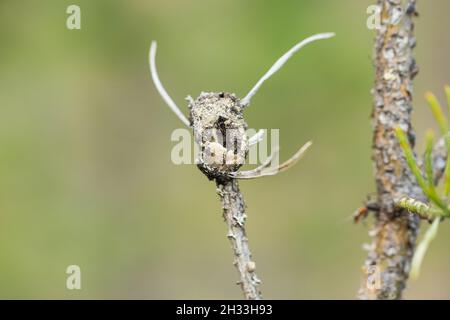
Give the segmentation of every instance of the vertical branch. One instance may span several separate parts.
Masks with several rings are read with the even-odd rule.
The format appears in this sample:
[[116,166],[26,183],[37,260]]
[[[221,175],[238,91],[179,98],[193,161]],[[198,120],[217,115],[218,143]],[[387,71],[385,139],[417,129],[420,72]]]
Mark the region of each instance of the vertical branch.
[[416,14],[415,8],[416,0],[377,0],[381,10],[381,26],[377,29],[375,43],[374,62],[376,70],[375,86],[373,90],[374,104],[372,117],[374,134],[373,139],[373,155],[379,210],[376,214],[376,220],[373,230],[369,233],[374,237],[369,248],[368,256],[363,267],[364,277],[359,293],[360,299],[397,299],[401,298],[409,273],[419,226],[419,218],[395,206],[394,199],[403,194],[415,199],[426,201],[412,173],[408,168],[401,149],[395,135],[395,127],[400,126],[406,133],[410,144],[414,146],[414,134],[411,123],[412,99],[412,81],[417,72],[417,68],[413,55],[415,44],[413,18]]
[[240,277],[239,283],[244,293],[246,299],[253,300],[257,300],[261,299],[261,295],[257,287],[260,282],[256,275],[255,270],[256,265],[252,260],[245,228],[246,215],[245,212],[245,204],[236,179],[227,178],[225,179],[216,179],[217,191],[221,199],[223,208],[223,216],[228,228],[227,236],[232,246],[234,258],[234,264],[238,270]]

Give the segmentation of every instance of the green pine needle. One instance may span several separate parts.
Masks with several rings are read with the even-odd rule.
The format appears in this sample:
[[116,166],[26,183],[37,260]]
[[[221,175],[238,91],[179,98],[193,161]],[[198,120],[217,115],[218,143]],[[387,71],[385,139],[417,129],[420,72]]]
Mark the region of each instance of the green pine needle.
[[407,163],[422,190],[427,190],[428,188],[426,181],[423,177],[420,169],[416,162],[414,155],[406,135],[400,127],[395,127],[395,133],[399,142],[400,146],[402,149]]
[[446,203],[438,196],[436,191],[434,187],[430,188],[427,182],[422,175],[422,173],[417,163],[413,152],[407,139],[406,135],[400,127],[396,127],[395,132],[400,145],[402,149],[407,163],[409,167],[416,179],[420,187],[428,198],[437,206],[441,209],[446,216],[450,215],[450,211],[448,208]]
[[444,215],[441,209],[434,208],[429,205],[414,199],[406,197],[402,197],[396,204],[397,204],[397,206],[408,210],[409,212],[414,213],[422,217],[427,219],[431,219],[436,217],[440,217]]
[[450,147],[450,133],[447,133],[445,137],[445,142],[447,150],[447,157],[446,165],[444,173],[445,179],[444,189],[444,193],[445,197],[448,197],[450,190],[450,158],[448,155],[449,155]]
[[429,92],[425,93],[425,97],[431,109],[432,113],[436,120],[440,128],[441,132],[444,136],[448,131],[448,121],[446,117],[443,113],[443,111],[439,102],[433,93]]
[[432,153],[434,139],[434,135],[433,131],[428,131],[426,135],[426,139],[425,162],[425,169],[428,186],[429,189],[434,191],[435,193],[434,174],[433,168]]
[[[423,176],[420,168],[416,161],[415,157],[406,135],[399,127],[395,128],[395,132],[409,168],[414,175],[419,185],[432,204],[436,205],[439,209],[411,198],[404,197],[400,199],[397,205],[423,217],[430,218],[436,217],[431,226],[427,229],[421,242],[417,247],[412,260],[412,265],[410,275],[412,279],[417,279],[419,275],[422,262],[427,251],[431,243],[436,236],[441,219],[450,216],[450,210],[446,200],[450,191],[450,136],[448,119],[444,114],[442,108],[437,99],[431,92],[427,92],[425,96],[430,108],[444,138],[447,151],[447,159],[444,176],[445,176],[444,194],[443,198],[439,197],[437,193],[434,181],[434,175],[432,154],[434,139],[434,132],[428,131],[426,137],[426,148],[424,158],[425,179]],[[445,90],[448,107],[448,113],[450,116],[450,86],[446,85]]]
[[450,114],[450,86],[448,85],[445,86],[445,91],[447,99],[448,114]]
[[441,218],[436,218],[426,232],[423,239],[417,247],[412,260],[412,265],[410,275],[413,280],[417,279],[420,273],[420,269],[425,255],[432,241],[433,241],[437,234]]

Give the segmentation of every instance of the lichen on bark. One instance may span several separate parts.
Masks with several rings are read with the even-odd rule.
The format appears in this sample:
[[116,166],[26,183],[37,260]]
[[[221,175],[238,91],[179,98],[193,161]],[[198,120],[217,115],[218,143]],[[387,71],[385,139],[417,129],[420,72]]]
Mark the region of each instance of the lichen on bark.
[[245,203],[242,194],[239,189],[238,180],[227,177],[226,179],[216,179],[217,188],[217,192],[222,202],[224,222],[226,222],[228,230],[227,236],[230,241],[233,250],[234,264],[238,271],[240,276],[238,283],[240,285],[246,299],[253,300],[257,300],[261,299],[261,294],[258,288],[260,281],[255,272],[256,266],[255,262],[252,260],[252,256],[248,244],[248,239],[246,234],[245,223],[247,217],[245,211]]
[[[405,289],[419,227],[419,218],[396,206],[394,200],[400,196],[406,196],[426,202],[421,191],[407,165],[395,134],[395,128],[399,126],[407,134],[410,144],[414,146],[415,138],[411,122],[413,79],[418,70],[413,54],[413,50],[416,44],[413,19],[417,14],[414,0],[377,0],[381,10],[381,24],[376,33],[374,52],[375,76],[375,86],[373,90],[374,103],[372,117],[374,131],[372,157],[374,164],[377,193],[378,210],[375,214],[375,224],[369,235],[373,237],[372,244],[368,246],[368,256],[363,267],[363,281],[357,296],[361,299],[400,299]],[[375,275],[369,271],[374,269]]]

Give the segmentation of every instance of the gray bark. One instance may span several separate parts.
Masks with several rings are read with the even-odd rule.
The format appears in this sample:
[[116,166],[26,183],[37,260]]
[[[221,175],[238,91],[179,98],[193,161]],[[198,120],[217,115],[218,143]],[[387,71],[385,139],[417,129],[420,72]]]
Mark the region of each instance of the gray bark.
[[406,163],[394,132],[395,127],[400,126],[406,133],[413,147],[415,138],[411,123],[413,78],[417,73],[417,67],[413,55],[415,45],[413,17],[416,15],[415,0],[377,0],[381,10],[381,26],[376,32],[374,59],[376,71],[373,93],[374,103],[372,116],[374,133],[372,158],[374,162],[378,204],[379,210],[376,214],[376,222],[370,234],[373,238],[372,244],[368,246],[368,256],[363,267],[364,274],[362,284],[358,294],[359,299],[400,299],[405,289],[419,227],[419,217],[395,206],[394,199],[401,196],[406,196],[423,201],[424,197]]
[[261,299],[261,294],[257,287],[260,282],[255,272],[256,265],[252,259],[245,228],[246,217],[245,210],[245,205],[244,200],[239,188],[237,179],[216,179],[217,189],[218,194],[222,202],[223,210],[223,216],[228,228],[227,236],[230,241],[233,250],[234,260],[234,264],[238,271],[241,279],[238,283],[241,287],[244,293],[246,299],[253,300],[257,300]]

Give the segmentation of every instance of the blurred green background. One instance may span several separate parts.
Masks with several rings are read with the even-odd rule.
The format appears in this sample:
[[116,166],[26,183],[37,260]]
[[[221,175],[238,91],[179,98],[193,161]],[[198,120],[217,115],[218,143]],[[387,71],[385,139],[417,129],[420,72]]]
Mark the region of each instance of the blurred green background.
[[[310,138],[315,143],[304,159],[286,174],[241,183],[248,207],[248,232],[265,299],[354,298],[359,285],[368,225],[352,225],[351,214],[374,188],[371,157],[371,129],[372,43],[374,32],[366,28],[366,7],[375,1],[348,0],[228,1],[203,0],[101,1],[0,1],[0,298],[125,298],[226,299],[241,298],[234,267],[214,183],[209,181],[192,165],[175,166],[170,160],[172,130],[181,125],[160,98],[150,80],[147,58],[150,40],[158,40],[158,66],[161,79],[176,102],[187,112],[183,98],[190,93],[195,97],[202,91],[231,91],[242,97],[279,56],[299,40],[314,33],[334,31],[338,37],[308,46],[262,87],[245,114],[251,128],[280,128],[281,159],[285,159]],[[443,85],[450,82],[448,0],[419,1],[417,60],[421,70],[416,82],[414,123],[419,134],[418,149],[423,151],[423,133],[428,127],[436,127],[422,97],[426,90],[432,90],[443,100]],[[419,281],[410,282],[405,298],[450,298],[450,254],[446,245],[450,240],[450,224],[445,223],[426,257]],[[67,291],[65,268],[74,263],[82,269],[82,290]],[[82,30],[66,29],[66,7],[72,3],[81,6]]]

